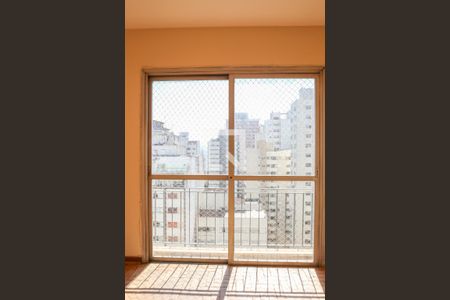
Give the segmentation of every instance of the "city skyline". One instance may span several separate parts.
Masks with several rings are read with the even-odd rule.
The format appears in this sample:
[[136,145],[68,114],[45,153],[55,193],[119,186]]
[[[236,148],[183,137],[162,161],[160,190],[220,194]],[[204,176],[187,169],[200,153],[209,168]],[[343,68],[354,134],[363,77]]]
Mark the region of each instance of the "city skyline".
[[[152,118],[162,122],[176,134],[188,132],[192,140],[198,140],[202,148],[206,148],[209,139],[215,138],[220,130],[228,128],[228,80],[199,80],[177,81],[163,80],[165,81],[154,81],[152,88],[153,97],[152,106]],[[247,113],[249,119],[268,120],[272,112],[287,112],[294,101],[298,98],[299,90],[303,88],[311,88],[315,90],[315,80],[308,78],[269,78],[265,79],[235,79],[235,107],[236,113]],[[275,102],[277,109],[272,109]],[[189,114],[189,118],[183,117]]]
[[[235,151],[234,155],[237,174],[290,175],[313,175],[314,159],[314,90],[310,88],[301,88],[298,92],[297,99],[292,102],[288,111],[270,111],[268,119],[258,119],[250,118],[248,112],[235,112],[235,128],[233,132],[235,136]],[[155,164],[164,163],[164,157],[186,156],[183,163],[181,157],[178,161],[172,159],[166,163],[175,164],[179,163],[187,165],[191,164],[191,168],[180,167],[173,170],[163,170],[154,165],[153,171],[167,173],[212,174],[227,174],[228,156],[228,138],[229,132],[225,126],[221,127],[215,135],[207,141],[206,147],[201,145],[200,141],[191,139],[191,133],[186,131],[176,133],[170,128],[166,128],[163,121],[153,120],[153,150],[152,157]],[[275,157],[289,157],[289,168],[280,168],[269,171],[262,171],[260,162],[265,154],[270,154],[266,157],[269,161]],[[193,162],[188,162],[188,157],[197,156],[196,168],[192,167]],[[254,161],[255,157],[260,157],[259,161]],[[162,135],[167,136],[160,141]]]

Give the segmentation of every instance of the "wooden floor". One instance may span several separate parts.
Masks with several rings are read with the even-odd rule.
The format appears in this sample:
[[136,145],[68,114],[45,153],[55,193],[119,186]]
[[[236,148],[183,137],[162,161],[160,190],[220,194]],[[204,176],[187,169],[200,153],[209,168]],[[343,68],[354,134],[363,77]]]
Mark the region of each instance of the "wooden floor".
[[167,263],[154,263],[148,264],[126,263],[125,268],[125,299],[133,300],[156,299],[278,299],[325,299],[325,270],[317,268],[290,268],[229,266],[221,264]]

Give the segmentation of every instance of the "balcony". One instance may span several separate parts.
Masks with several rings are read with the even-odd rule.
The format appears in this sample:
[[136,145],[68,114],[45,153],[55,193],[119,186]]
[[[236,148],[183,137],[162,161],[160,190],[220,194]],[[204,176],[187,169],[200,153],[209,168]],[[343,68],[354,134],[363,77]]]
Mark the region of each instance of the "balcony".
[[[281,188],[252,189],[244,185],[236,190],[234,220],[235,229],[234,233],[235,261],[298,262],[313,262],[313,221],[312,205],[305,205],[314,201],[311,189]],[[159,226],[153,226],[153,256],[163,258],[228,259],[228,192],[226,188],[208,188],[206,183],[203,187],[180,187],[154,186],[152,198],[153,214],[153,222]]]

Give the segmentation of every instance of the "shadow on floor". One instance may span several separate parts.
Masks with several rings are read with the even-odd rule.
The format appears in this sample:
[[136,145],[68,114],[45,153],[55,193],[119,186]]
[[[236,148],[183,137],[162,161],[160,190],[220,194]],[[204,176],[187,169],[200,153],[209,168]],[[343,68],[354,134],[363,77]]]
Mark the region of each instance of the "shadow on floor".
[[125,299],[177,299],[181,297],[189,299],[242,299],[253,298],[260,299],[267,298],[288,299],[292,298],[303,299],[325,299],[325,270],[318,268],[294,268],[229,266],[221,264],[171,263],[152,263],[148,264],[125,264]]

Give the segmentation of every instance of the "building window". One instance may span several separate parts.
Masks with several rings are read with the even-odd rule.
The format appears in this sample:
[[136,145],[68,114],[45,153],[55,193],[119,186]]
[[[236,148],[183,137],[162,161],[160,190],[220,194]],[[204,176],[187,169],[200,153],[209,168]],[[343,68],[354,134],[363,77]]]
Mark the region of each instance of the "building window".
[[178,212],[178,208],[176,207],[170,207],[166,210],[168,210],[168,213],[173,214],[179,213]]
[[213,227],[209,227],[203,226],[204,227],[199,227],[198,230],[200,232],[207,232],[214,231],[214,228]]
[[178,242],[178,237],[176,236],[168,236],[167,239],[168,242]]
[[176,199],[178,198],[178,194],[173,192],[169,192],[167,195],[167,198],[170,199]]

